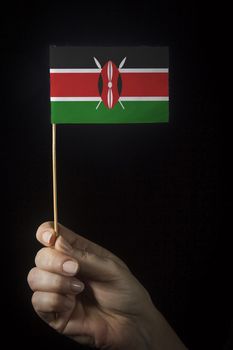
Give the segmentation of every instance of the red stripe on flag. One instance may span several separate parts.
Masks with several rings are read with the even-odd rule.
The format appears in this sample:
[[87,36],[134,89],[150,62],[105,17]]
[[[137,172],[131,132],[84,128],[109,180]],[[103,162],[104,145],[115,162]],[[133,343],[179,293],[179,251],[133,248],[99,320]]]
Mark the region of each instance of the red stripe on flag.
[[122,81],[122,91],[121,96],[127,97],[132,96],[168,96],[169,91],[168,90],[168,73],[121,73]]
[[98,85],[99,73],[50,73],[50,96],[53,97],[94,97],[99,96]]
[[[50,97],[95,97],[99,96],[98,85],[99,73],[50,73]],[[134,97],[147,96],[168,96],[168,73],[121,73],[122,83],[122,89],[121,96],[125,97],[136,96]]]

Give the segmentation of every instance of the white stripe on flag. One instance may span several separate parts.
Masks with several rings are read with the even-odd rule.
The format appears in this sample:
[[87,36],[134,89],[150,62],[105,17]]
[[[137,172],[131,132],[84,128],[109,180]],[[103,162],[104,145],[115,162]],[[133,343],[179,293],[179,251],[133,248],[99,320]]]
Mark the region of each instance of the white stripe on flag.
[[50,101],[52,102],[54,101],[58,102],[56,101],[62,101],[60,102],[65,101],[63,102],[68,101],[100,101],[101,99],[101,97],[97,97],[99,96],[95,97],[50,97]]
[[92,69],[50,69],[50,73],[101,73],[101,69],[94,68]]
[[[128,97],[124,96],[119,98],[120,101],[160,101],[169,101],[169,97],[159,96],[150,96],[130,97],[132,96]],[[57,102],[62,101],[60,102],[71,101],[100,101],[101,99],[101,97],[97,97],[99,96],[95,97],[50,97],[50,101],[53,102]]]
[[128,97],[127,96],[125,97],[120,97],[120,100],[123,101],[169,101],[169,97],[167,96],[150,96],[130,97],[132,96]]
[[120,71],[118,72],[123,73],[168,73],[168,68],[123,68],[118,70]]
[[[168,73],[168,68],[123,68],[118,70],[121,73]],[[101,69],[94,68],[86,69],[69,69],[64,68],[60,69],[50,69],[50,73],[101,73]]]

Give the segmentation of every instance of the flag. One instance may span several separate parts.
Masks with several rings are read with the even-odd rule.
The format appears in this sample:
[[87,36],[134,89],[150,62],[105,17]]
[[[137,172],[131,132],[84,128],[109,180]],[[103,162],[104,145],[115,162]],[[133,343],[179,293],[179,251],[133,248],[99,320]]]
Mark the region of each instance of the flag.
[[169,90],[168,47],[139,46],[135,47],[86,47],[50,46],[50,90],[51,112],[51,122],[55,124],[111,124],[134,123],[163,123],[169,121]]

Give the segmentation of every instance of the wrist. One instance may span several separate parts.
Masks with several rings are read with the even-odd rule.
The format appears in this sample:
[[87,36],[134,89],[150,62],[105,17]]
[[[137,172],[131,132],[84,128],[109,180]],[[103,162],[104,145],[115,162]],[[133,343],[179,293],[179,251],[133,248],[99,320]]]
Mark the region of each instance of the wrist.
[[145,345],[144,349],[151,350],[187,350],[186,346],[182,342],[178,336],[163,316],[155,307],[151,302],[151,305],[148,305],[147,311],[140,321],[141,323],[141,330]]

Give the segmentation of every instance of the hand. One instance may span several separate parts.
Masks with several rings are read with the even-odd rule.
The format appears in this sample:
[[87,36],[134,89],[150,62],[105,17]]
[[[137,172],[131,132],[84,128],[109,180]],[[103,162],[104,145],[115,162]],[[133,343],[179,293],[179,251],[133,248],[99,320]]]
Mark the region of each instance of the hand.
[[60,225],[59,230],[60,236],[56,239],[52,223],[44,223],[38,228],[36,236],[39,241],[46,246],[37,253],[35,261],[36,265],[28,274],[28,283],[33,291],[32,302],[34,308],[38,315],[53,328],[80,343],[103,349],[138,350],[136,349],[181,350],[186,349],[182,343],[163,317],[154,306],[148,293],[145,289],[133,275],[123,261],[109,251]]

